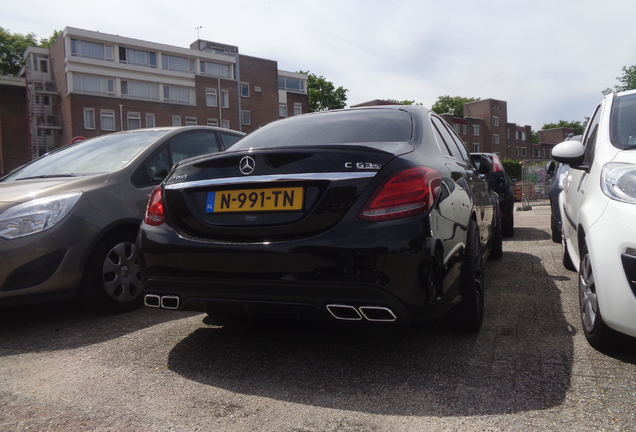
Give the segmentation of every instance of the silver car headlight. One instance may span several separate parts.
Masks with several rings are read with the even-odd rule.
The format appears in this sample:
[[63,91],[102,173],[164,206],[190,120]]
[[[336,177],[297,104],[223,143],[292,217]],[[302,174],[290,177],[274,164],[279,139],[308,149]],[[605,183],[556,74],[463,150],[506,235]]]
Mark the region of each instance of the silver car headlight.
[[78,201],[83,192],[74,192],[70,193],[37,199],[11,207],[0,214],[0,237],[7,239],[13,239],[26,236],[44,231],[52,227],[66,216]]
[[603,166],[601,178],[601,186],[604,193],[610,198],[615,200],[632,204],[636,204],[636,164],[626,163],[612,162],[614,163],[608,163]]

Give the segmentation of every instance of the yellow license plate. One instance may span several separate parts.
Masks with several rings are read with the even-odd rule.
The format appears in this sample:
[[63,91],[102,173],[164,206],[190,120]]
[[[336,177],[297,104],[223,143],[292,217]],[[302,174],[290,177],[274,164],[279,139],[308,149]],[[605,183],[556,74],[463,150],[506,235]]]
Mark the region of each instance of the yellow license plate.
[[303,210],[303,198],[304,192],[302,187],[291,187],[289,188],[249,189],[241,190],[207,192],[206,213],[234,212],[275,211]]

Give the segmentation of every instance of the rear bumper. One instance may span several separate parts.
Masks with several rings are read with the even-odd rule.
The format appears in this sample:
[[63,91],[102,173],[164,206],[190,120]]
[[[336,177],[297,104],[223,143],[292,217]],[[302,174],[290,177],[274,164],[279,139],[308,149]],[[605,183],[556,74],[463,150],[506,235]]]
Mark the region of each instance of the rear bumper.
[[[210,314],[240,315],[250,317],[279,317],[304,320],[343,319],[334,315],[342,313],[346,320],[358,321],[410,321],[435,318],[444,314],[459,298],[456,281],[463,248],[454,247],[458,239],[454,237],[443,240],[430,235],[432,231],[427,218],[406,222],[402,221],[379,224],[370,223],[360,228],[347,229],[299,241],[239,244],[199,242],[181,238],[169,228],[143,226],[138,239],[147,304],[156,308],[168,303],[168,309],[205,311]],[[441,257],[445,248],[453,251],[442,264],[433,257]],[[342,246],[326,246],[336,243]]]

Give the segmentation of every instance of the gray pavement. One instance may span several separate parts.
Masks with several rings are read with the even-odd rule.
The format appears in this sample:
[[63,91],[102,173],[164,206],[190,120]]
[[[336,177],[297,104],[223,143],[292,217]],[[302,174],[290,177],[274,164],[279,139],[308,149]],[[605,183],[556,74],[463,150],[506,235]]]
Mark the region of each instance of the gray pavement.
[[504,258],[486,263],[487,307],[483,330],[472,334],[445,332],[423,325],[372,328],[307,324],[213,325],[201,314],[144,309],[115,317],[93,315],[67,304],[0,310],[0,431],[233,431],[328,432],[453,431],[636,431],[636,347],[627,345],[622,352],[609,355],[597,352],[588,345],[580,329],[576,275],[562,268],[560,246],[550,240],[549,205],[532,205],[532,210],[515,212],[516,232],[512,239],[504,239]]

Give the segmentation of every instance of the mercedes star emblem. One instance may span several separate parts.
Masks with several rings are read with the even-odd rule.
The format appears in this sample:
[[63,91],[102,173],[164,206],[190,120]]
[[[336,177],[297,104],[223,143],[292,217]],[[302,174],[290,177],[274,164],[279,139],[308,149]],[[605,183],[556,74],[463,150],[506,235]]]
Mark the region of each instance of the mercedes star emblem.
[[239,164],[239,168],[242,174],[247,175],[251,174],[254,171],[255,167],[255,162],[253,158],[249,156],[244,156],[241,160]]

